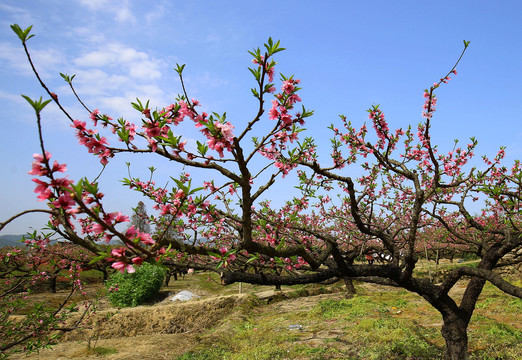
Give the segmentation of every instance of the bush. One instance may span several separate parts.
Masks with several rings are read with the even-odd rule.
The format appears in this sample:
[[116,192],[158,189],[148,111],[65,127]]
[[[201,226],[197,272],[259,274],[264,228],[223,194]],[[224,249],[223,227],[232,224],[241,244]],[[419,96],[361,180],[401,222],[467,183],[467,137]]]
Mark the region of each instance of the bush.
[[111,275],[105,284],[108,293],[108,297],[112,305],[120,307],[132,307],[140,305],[158,294],[163,282],[165,275],[165,271],[161,266],[144,263],[133,273],[122,273],[118,272]]

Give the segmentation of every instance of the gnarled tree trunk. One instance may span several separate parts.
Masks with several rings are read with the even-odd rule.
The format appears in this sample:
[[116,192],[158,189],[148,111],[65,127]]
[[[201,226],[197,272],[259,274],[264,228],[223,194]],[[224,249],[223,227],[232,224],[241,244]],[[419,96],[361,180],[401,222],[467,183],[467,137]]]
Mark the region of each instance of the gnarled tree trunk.
[[443,316],[444,322],[441,332],[446,342],[446,350],[444,360],[464,360],[468,358],[468,340],[467,331],[468,321],[455,314],[452,314]]

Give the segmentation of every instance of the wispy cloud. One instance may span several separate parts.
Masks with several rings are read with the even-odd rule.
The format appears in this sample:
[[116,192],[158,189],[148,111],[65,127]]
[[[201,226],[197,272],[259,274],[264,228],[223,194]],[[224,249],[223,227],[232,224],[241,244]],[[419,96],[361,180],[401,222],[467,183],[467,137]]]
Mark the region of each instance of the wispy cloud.
[[166,105],[166,92],[160,84],[163,72],[169,68],[164,60],[157,58],[128,46],[116,43],[104,44],[71,60],[74,65],[75,81],[78,92],[83,96],[87,96],[91,102],[96,102],[97,106],[104,107],[106,111],[117,111],[119,116],[127,116],[134,115],[135,111],[131,108],[130,103],[138,97],[149,99],[156,105],[161,106]]
[[161,73],[160,68],[164,65],[161,60],[153,58],[146,53],[121,44],[114,43],[105,45],[94,51],[86,53],[73,60],[75,65],[86,68],[107,67],[111,67],[118,68],[122,71],[127,73],[131,78],[140,79],[154,80],[161,77]]
[[34,22],[34,18],[28,10],[26,9],[10,5],[0,3],[0,12],[3,12],[7,14],[7,16],[4,16],[1,22],[3,28],[7,25],[8,22],[10,25],[12,20],[21,24],[31,24]]
[[[3,69],[12,69],[20,73],[27,75],[32,75],[32,71],[22,47],[20,46],[16,46],[10,43],[2,42],[0,45],[0,61],[3,65]],[[52,71],[55,71],[58,65],[63,63],[64,56],[59,50],[51,48],[45,49],[30,49],[31,56],[34,62],[38,67],[40,73],[45,75]]]
[[106,13],[111,14],[116,21],[120,23],[136,23],[136,18],[132,12],[130,6],[130,2],[127,0],[122,0],[118,1],[112,0],[78,0],[79,4],[86,7],[91,11],[96,11],[94,12],[102,11]]

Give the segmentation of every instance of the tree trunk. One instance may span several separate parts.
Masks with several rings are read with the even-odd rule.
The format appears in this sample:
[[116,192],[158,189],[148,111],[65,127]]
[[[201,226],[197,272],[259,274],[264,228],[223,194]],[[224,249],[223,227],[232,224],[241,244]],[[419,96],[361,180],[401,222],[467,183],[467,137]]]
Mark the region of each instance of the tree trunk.
[[57,276],[52,276],[50,279],[50,289],[51,293],[56,293],[57,291]]
[[450,316],[445,316],[441,332],[445,340],[446,344],[445,360],[463,360],[468,359],[468,341],[467,330],[468,322],[460,318],[456,315],[452,315]]
[[168,287],[170,282],[171,277],[171,273],[169,272],[168,271],[165,275],[165,279],[164,284],[165,287]]
[[356,294],[356,290],[353,284],[353,283],[352,279],[348,278],[343,278],[345,284],[346,290],[346,296],[347,298],[351,298]]

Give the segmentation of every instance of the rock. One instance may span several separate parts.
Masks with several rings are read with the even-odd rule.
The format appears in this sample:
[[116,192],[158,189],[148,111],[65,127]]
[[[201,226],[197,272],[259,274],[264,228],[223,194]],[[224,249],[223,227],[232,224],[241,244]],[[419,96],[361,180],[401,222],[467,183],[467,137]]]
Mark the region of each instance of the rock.
[[200,298],[200,296],[194,294],[189,291],[184,290],[182,291],[181,291],[170,299],[173,301],[177,301],[175,300],[184,301],[188,301],[194,298]]

